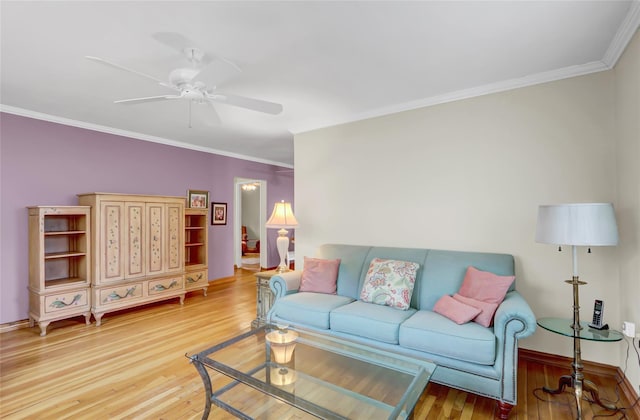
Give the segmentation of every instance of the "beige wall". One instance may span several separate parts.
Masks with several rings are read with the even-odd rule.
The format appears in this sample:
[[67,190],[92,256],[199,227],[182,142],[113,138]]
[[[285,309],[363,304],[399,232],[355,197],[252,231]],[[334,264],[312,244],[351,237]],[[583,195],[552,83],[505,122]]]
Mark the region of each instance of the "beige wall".
[[[615,72],[609,71],[396,114],[295,135],[296,214],[301,226],[296,231],[296,252],[299,256],[312,255],[319,244],[328,242],[481,251],[504,252],[515,255],[517,264],[517,287],[527,299],[538,317],[552,316],[571,317],[572,291],[563,281],[571,276],[571,254],[534,241],[537,205],[568,202],[616,202],[617,178],[638,169],[628,169],[620,175],[616,169]],[[621,324],[619,248],[607,247],[579,253],[580,276],[590,284],[581,287],[582,319],[590,319],[594,298],[604,299],[606,306],[605,318],[613,327]],[[521,341],[521,347],[568,356],[572,356],[572,340],[539,329],[533,336]],[[583,342],[582,353],[584,359],[620,366],[621,344]]]
[[[616,86],[616,112],[618,171],[618,194],[617,211],[620,234],[620,244],[618,248],[620,261],[620,303],[621,319],[635,322],[637,333],[640,328],[640,33],[638,31],[614,70]],[[631,349],[627,376],[634,385],[636,392],[640,393],[640,369]],[[626,357],[626,345],[621,350],[621,361]]]

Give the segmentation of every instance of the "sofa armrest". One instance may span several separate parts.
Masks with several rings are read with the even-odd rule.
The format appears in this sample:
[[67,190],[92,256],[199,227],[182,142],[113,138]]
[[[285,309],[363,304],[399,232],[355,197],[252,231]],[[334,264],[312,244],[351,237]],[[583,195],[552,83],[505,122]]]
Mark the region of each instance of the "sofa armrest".
[[[504,300],[496,310],[494,322],[494,330],[496,335],[502,334],[509,327],[516,338],[519,339],[532,335],[536,329],[536,319],[534,314],[527,302],[517,291],[512,291],[507,294]],[[520,321],[514,330],[513,325],[509,326],[510,321]]]
[[302,271],[288,271],[271,277],[270,282],[270,288],[274,295],[275,300],[292,293],[296,293],[299,288],[301,279]]
[[501,375],[501,389],[499,401],[513,405],[517,404],[517,378],[518,356],[518,340],[533,334],[536,328],[536,321],[535,316],[525,299],[516,291],[508,292],[504,300],[497,309],[494,321],[494,333],[496,337],[497,347],[496,360],[494,366]]

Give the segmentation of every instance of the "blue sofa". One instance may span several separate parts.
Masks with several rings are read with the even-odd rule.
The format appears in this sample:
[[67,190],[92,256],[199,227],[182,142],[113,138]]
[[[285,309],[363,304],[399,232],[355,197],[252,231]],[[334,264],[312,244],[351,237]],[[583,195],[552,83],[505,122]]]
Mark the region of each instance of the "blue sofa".
[[[267,316],[268,322],[285,324],[327,333],[371,346],[434,362],[438,365],[432,377],[433,382],[496,399],[498,404],[500,418],[507,418],[510,410],[517,402],[517,379],[518,339],[532,335],[536,327],[535,316],[524,298],[516,291],[514,282],[496,312],[493,326],[486,328],[474,322],[459,325],[432,310],[439,298],[445,294],[452,295],[458,291],[469,266],[500,275],[514,275],[514,260],[511,255],[487,253],[329,244],[320,247],[314,257],[325,259],[341,259],[338,275],[336,295],[305,292],[298,292],[302,271],[290,271],[270,278],[270,287],[274,295],[274,302]],[[370,263],[373,258],[392,259],[419,263],[410,309],[405,310],[359,301],[360,293]]]

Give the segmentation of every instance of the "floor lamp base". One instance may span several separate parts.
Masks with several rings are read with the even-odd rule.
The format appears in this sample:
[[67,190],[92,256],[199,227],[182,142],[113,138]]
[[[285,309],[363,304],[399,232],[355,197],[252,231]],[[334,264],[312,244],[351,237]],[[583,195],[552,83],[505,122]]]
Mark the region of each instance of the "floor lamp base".
[[599,392],[597,386],[591,381],[584,379],[580,343],[581,338],[580,333],[581,328],[579,316],[579,300],[578,289],[580,285],[586,284],[586,282],[580,281],[576,274],[571,280],[564,281],[573,286],[573,323],[571,326],[573,330],[574,348],[574,356],[571,375],[563,375],[559,380],[558,388],[554,389],[543,387],[544,391],[550,394],[559,394],[563,392],[566,387],[573,388],[577,407],[577,419],[582,419],[582,409],[581,404],[583,391],[591,395],[592,401],[606,409],[611,410],[618,410],[615,405],[602,402],[599,397]]
[[[604,408],[611,410],[616,410],[619,408],[613,404],[603,403],[599,397],[599,391],[596,385],[592,382],[590,380],[582,379],[581,382],[582,391],[590,394],[592,401]],[[558,388],[554,389],[543,387],[544,391],[550,394],[559,394],[563,392],[566,386],[575,389],[576,385],[573,375],[563,375],[559,380]]]

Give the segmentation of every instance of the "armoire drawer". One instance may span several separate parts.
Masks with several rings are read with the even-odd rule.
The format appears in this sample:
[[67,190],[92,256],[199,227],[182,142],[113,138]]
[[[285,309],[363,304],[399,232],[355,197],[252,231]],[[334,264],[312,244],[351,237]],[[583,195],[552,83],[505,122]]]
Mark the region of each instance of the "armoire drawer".
[[200,288],[208,286],[207,270],[200,270],[202,271],[197,271],[185,273],[184,277],[185,281],[185,289]]
[[132,283],[125,285],[109,288],[103,288],[98,291],[99,305],[96,306],[113,305],[129,300],[134,300],[143,296],[143,283]]
[[184,290],[183,283],[183,276],[175,276],[177,277],[172,277],[153,280],[148,281],[148,295],[156,295],[166,293],[174,292],[180,290]]
[[88,289],[83,290],[76,290],[53,295],[43,296],[44,300],[44,307],[45,313],[51,313],[71,310],[78,311],[89,307],[89,298]]

